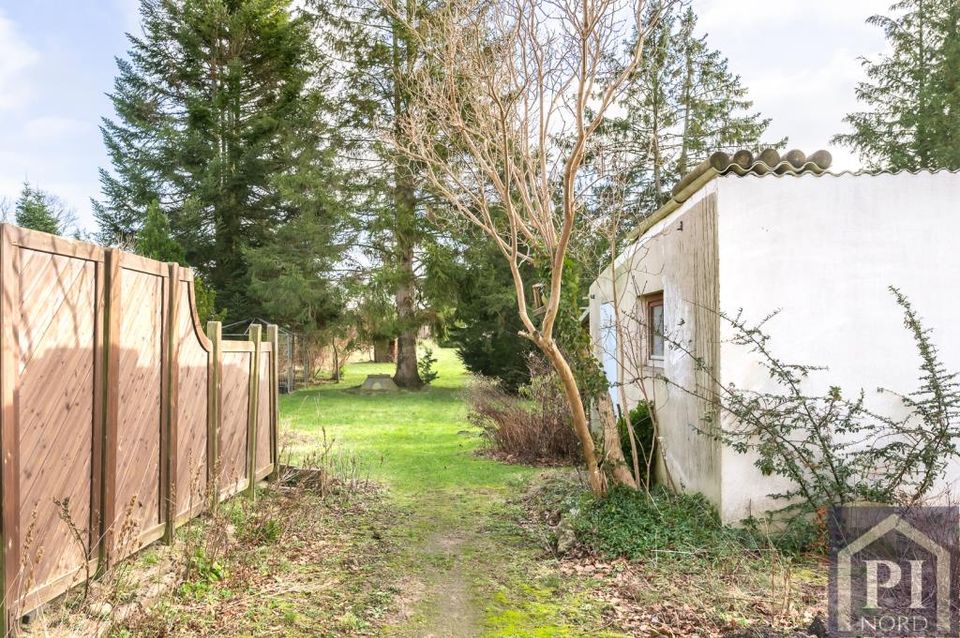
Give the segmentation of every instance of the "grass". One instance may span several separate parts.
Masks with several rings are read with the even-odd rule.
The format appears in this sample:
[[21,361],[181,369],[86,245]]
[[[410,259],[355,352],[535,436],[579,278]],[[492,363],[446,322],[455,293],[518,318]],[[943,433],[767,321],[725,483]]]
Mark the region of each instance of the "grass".
[[575,578],[559,579],[555,562],[544,559],[541,548],[529,542],[516,523],[519,513],[510,502],[540,470],[522,465],[508,465],[477,454],[483,443],[478,429],[469,424],[462,394],[468,376],[452,350],[435,348],[437,379],[422,390],[390,393],[361,391],[357,388],[368,374],[393,372],[390,364],[354,363],[347,365],[341,382],[302,391],[281,398],[282,425],[289,429],[289,453],[294,459],[309,453],[318,437],[331,437],[346,451],[361,458],[370,477],[382,483],[405,516],[395,530],[399,549],[388,569],[403,583],[396,616],[381,629],[384,636],[421,636],[426,635],[511,637],[620,635],[603,630],[603,602],[586,603],[588,582]]
[[[368,374],[393,373],[393,364],[353,363],[347,365],[341,383],[324,385],[281,397],[282,425],[296,435],[317,435],[323,430],[345,449],[366,460],[371,477],[384,482],[401,497],[415,496],[425,490],[471,491],[478,489],[502,490],[505,485],[535,473],[532,468],[502,464],[474,454],[481,443],[478,432],[466,421],[466,412],[461,395],[467,376],[453,350],[435,348],[439,378],[422,390],[391,393],[363,391],[356,389]],[[297,458],[314,447],[311,439],[295,435],[292,445],[287,451]]]

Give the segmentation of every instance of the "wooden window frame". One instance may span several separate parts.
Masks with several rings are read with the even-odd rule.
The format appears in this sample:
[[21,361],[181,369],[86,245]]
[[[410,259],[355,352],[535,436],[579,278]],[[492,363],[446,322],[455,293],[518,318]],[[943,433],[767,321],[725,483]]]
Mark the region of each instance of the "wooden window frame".
[[[665,325],[664,298],[663,291],[653,292],[642,297],[645,323],[645,352],[648,365],[662,367],[666,345],[664,340],[663,347],[664,353],[658,354],[654,354],[654,344],[656,336],[653,315],[653,309],[657,307],[661,307],[661,313],[662,321]],[[663,334],[659,336],[663,340]]]

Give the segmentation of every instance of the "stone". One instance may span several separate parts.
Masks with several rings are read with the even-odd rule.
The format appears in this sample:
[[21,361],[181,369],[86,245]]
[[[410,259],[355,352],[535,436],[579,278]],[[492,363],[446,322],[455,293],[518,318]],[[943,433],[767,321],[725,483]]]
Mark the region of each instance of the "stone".
[[361,386],[361,389],[375,391],[398,391],[399,387],[395,383],[390,375],[386,374],[369,374]]

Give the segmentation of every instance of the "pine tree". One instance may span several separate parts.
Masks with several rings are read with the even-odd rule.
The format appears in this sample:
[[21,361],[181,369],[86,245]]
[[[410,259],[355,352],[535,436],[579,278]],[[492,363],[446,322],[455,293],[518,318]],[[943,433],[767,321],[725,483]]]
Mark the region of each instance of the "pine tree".
[[882,28],[892,50],[874,61],[863,59],[867,80],[857,85],[856,98],[867,107],[864,111],[849,114],[844,121],[852,128],[852,132],[836,135],[833,141],[856,150],[868,168],[881,170],[960,168],[960,34],[958,28],[960,9],[956,0],[902,0],[890,6],[891,16],[877,15],[869,18],[868,23]]
[[326,38],[345,60],[344,105],[339,123],[352,137],[351,153],[357,160],[353,172],[352,191],[357,201],[355,209],[362,239],[363,261],[368,264],[365,280],[372,286],[388,288],[394,300],[395,311],[389,323],[397,340],[395,381],[400,387],[415,388],[423,385],[417,366],[417,335],[426,318],[423,308],[422,277],[419,273],[423,254],[434,235],[426,216],[424,197],[416,166],[392,151],[383,139],[399,133],[398,121],[409,105],[408,82],[417,64],[424,62],[418,54],[416,39],[403,22],[415,23],[429,15],[429,6],[422,0],[392,0],[390,6],[376,0],[348,1],[315,1],[312,5],[326,31]]
[[[498,248],[477,232],[469,232],[459,243],[435,246],[426,262],[428,285],[425,292],[434,309],[443,304],[449,307],[449,314],[446,318],[448,340],[456,349],[459,357],[470,372],[497,379],[506,391],[515,392],[530,380],[529,357],[535,350],[535,346],[520,334],[524,328],[518,316],[516,294],[510,270]],[[525,274],[532,280],[532,267],[527,265]]]
[[73,223],[73,217],[60,200],[48,193],[25,182],[15,206],[15,223],[21,227],[57,235],[65,234]]
[[325,190],[323,164],[331,156],[317,149],[336,148],[338,141],[323,118],[328,106],[319,88],[329,85],[329,65],[316,48],[309,16],[294,10],[292,0],[141,0],[142,36],[128,36],[131,46],[126,60],[118,60],[119,73],[111,97],[117,116],[103,121],[102,131],[112,167],[100,173],[104,200],[94,208],[100,227],[100,240],[106,243],[128,243],[144,224],[150,203],[156,200],[169,219],[172,236],[184,250],[186,261],[197,269],[215,289],[219,305],[236,318],[260,315],[258,301],[251,295],[246,250],[269,242],[272,228],[300,216],[303,207],[283,195],[280,180],[309,174],[312,180],[305,192],[321,198]]
[[136,248],[136,253],[149,258],[161,261],[182,263],[184,259],[184,252],[182,248],[171,236],[169,222],[165,213],[161,210],[158,202],[154,201],[149,205],[145,221],[137,237]]
[[[158,202],[154,201],[149,205],[146,218],[135,239],[135,253],[154,260],[179,263],[186,266],[183,249],[172,236],[167,216],[161,209]],[[194,273],[194,297],[198,316],[203,324],[211,320],[222,320],[226,313],[217,313],[215,306],[216,292],[208,287],[201,275]]]
[[247,254],[251,269],[251,290],[270,318],[300,333],[313,335],[330,327],[343,313],[344,303],[341,294],[342,287],[327,275],[336,268],[332,261],[334,254],[317,254],[316,247],[330,244],[336,238],[330,237],[331,226],[311,210],[277,228],[272,239],[262,247],[248,249]]
[[[770,121],[751,111],[752,103],[738,77],[730,72],[727,61],[720,52],[709,47],[706,37],[696,35],[697,17],[688,2],[669,5],[662,13],[657,25],[644,44],[646,60],[626,88],[622,102],[624,116],[610,119],[604,126],[603,143],[625,158],[625,179],[628,208],[641,214],[649,213],[666,200],[673,185],[694,166],[715,151],[758,147]],[[660,6],[651,6],[650,12],[661,12]]]

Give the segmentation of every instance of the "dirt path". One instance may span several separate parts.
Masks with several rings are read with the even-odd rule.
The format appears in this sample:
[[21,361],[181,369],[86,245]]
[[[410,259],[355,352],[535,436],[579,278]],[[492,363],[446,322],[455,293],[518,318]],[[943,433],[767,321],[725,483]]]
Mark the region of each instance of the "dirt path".
[[498,560],[488,555],[488,560],[483,560],[489,542],[483,535],[482,525],[484,517],[478,515],[472,498],[443,491],[412,502],[409,516],[402,529],[409,542],[403,549],[405,595],[401,617],[383,629],[383,635],[410,638],[471,638],[482,634],[484,586],[495,576]]
[[471,638],[479,634],[481,615],[473,599],[472,584],[463,564],[464,560],[463,547],[468,541],[462,536],[441,533],[429,539],[424,549],[423,558],[426,563],[438,565],[437,571],[423,595],[420,603],[425,613],[419,627],[411,627],[399,630],[399,635],[418,636],[425,638]]

